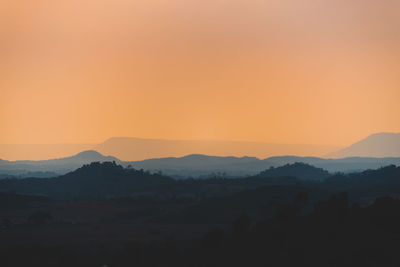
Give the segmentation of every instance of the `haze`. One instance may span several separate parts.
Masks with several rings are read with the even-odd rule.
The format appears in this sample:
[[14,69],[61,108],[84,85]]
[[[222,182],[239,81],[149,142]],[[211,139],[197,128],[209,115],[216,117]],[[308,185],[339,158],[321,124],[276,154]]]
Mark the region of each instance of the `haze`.
[[0,144],[99,143],[113,136],[174,139],[208,139],[344,146],[376,132],[399,132],[400,96],[400,28],[400,1],[347,0],[331,1],[314,0],[276,1],[159,1],[89,0],[57,1],[43,0],[29,1],[18,0],[0,2]]

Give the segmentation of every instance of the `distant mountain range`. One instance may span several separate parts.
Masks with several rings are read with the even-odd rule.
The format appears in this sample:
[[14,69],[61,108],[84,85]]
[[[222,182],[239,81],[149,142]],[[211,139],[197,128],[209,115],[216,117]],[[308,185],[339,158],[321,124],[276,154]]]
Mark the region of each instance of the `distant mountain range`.
[[66,173],[76,169],[80,167],[85,164],[88,164],[92,162],[110,162],[114,161],[120,163],[120,160],[114,157],[110,156],[104,156],[99,153],[95,151],[85,151],[70,157],[56,159],[36,161],[12,161],[0,160],[0,179],[3,175],[3,179],[6,175],[11,175],[23,177],[51,177]]
[[240,157],[247,156],[263,158],[280,155],[313,156],[322,156],[330,152],[337,150],[339,148],[332,146],[309,145],[297,144],[281,144],[258,142],[228,141],[208,140],[173,140],[153,139],[131,138],[128,137],[124,138],[111,138],[104,142],[92,148],[102,154],[113,155],[122,160],[129,161],[134,161],[154,158],[175,157],[181,157],[192,154],[197,154],[219,156],[233,156]]
[[175,140],[151,139],[124,137],[115,137],[109,139],[102,143],[98,144],[56,144],[52,145],[48,144],[40,145],[0,145],[0,158],[4,159],[13,160],[27,159],[34,160],[43,160],[64,157],[88,150],[94,150],[106,155],[112,155],[124,161],[138,161],[153,158],[176,157],[181,157],[192,154],[200,154],[218,156],[238,156],[236,157],[249,156],[263,158],[280,155],[313,156],[322,156],[326,154],[337,150],[339,148],[334,146],[291,144],[282,144],[258,142],[230,141],[206,140]]
[[[208,141],[176,141],[149,139],[127,138],[112,138],[101,144],[92,146],[96,149],[79,153],[74,156],[48,160],[28,161],[30,160],[16,161],[0,160],[0,178],[6,178],[10,175],[24,177],[50,177],[69,172],[91,162],[100,162],[113,161],[124,166],[130,166],[134,168],[148,170],[152,172],[160,172],[175,177],[207,177],[211,175],[226,176],[239,176],[254,175],[266,169],[299,162],[313,165],[331,172],[348,172],[374,169],[391,164],[400,165],[400,134],[392,133],[379,133],[370,136],[348,147],[326,155],[330,158],[286,156],[269,157],[264,159],[246,156],[234,156],[246,152],[260,155],[269,153],[274,154],[280,151],[283,155],[295,151],[299,152],[308,147],[300,145],[284,145],[250,142]],[[134,161],[123,160],[129,158],[152,158]],[[311,154],[317,150],[321,151],[322,147],[314,147],[315,151],[309,147]],[[178,155],[184,154],[184,156],[164,157],[169,154]],[[205,152],[201,154],[191,154],[192,151]],[[214,156],[219,153],[231,156]],[[103,156],[104,154],[117,156]]]
[[128,164],[135,168],[142,168],[154,172],[160,171],[167,175],[178,177],[180,176],[185,177],[190,176],[197,177],[214,175],[239,176],[254,175],[272,167],[277,167],[298,162],[309,164],[328,171],[332,173],[339,172],[352,172],[378,168],[389,165],[400,165],[400,158],[359,158],[359,157],[339,159],[328,159],[313,157],[298,157],[292,156],[272,157],[261,160],[257,158],[249,157],[220,157],[200,155],[191,155],[179,158],[172,158],[152,159],[143,161],[131,162],[124,162],[123,165]]
[[348,147],[327,155],[329,157],[334,158],[357,157],[400,157],[400,133],[378,133],[369,136],[366,138]]
[[41,161],[0,161],[0,177],[6,178],[11,175],[23,177],[49,177],[67,173],[91,162],[106,162],[113,161],[125,167],[129,166],[136,169],[143,169],[154,173],[159,172],[177,178],[185,178],[190,177],[201,178],[213,176],[240,177],[257,174],[272,167],[277,167],[298,162],[309,164],[328,171],[332,173],[337,172],[347,172],[360,171],[368,169],[374,169],[392,164],[396,165],[400,165],[400,158],[362,158],[358,157],[339,159],[326,159],[314,157],[297,157],[293,156],[275,157],[267,158],[263,160],[253,157],[221,157],[201,155],[190,155],[178,158],[172,157],[167,158],[151,159],[140,161],[122,161],[115,157],[109,156],[104,156],[98,152],[94,151],[85,151],[71,157]]
[[111,138],[100,144],[84,144],[10,145],[4,145],[0,144],[0,158],[11,160],[27,159],[38,160],[61,158],[76,154],[82,151],[90,150],[94,150],[104,155],[112,155],[121,160],[126,161],[139,161],[148,159],[174,157],[182,157],[193,154],[210,155],[222,157],[242,157],[246,156],[251,157],[264,158],[278,156],[321,157],[326,158],[369,157],[400,157],[400,133],[378,133],[370,136],[348,147],[342,149],[332,146],[292,144],[281,144],[258,142],[226,141],[210,140],[175,140],[149,139],[125,137],[117,137]]

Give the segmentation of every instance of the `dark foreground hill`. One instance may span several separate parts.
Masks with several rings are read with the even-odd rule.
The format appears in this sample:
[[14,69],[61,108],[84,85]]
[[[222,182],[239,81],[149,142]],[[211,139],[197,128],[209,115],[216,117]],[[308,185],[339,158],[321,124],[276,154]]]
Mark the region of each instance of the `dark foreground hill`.
[[[123,167],[111,162],[89,164],[71,173],[52,179],[4,179],[0,181],[0,233],[0,266],[86,266],[186,266],[282,266],[319,266],[399,266],[400,212],[400,201],[395,199],[400,196],[400,167],[392,166],[358,173],[334,175],[326,178],[326,172],[308,165],[296,164],[268,170],[261,175],[234,179],[220,178],[175,180],[165,176]],[[305,171],[309,179],[294,177]],[[33,194],[43,196],[27,196],[20,193]],[[320,174],[325,177],[313,179]],[[290,176],[271,177],[285,174]]]
[[102,198],[131,197],[146,196],[159,199],[188,199],[195,200],[226,195],[248,189],[253,189],[261,186],[278,185],[293,185],[301,180],[319,176],[321,180],[326,178],[327,172],[311,166],[303,164],[288,165],[275,169],[268,170],[259,175],[253,177],[230,179],[219,177],[204,179],[194,179],[176,180],[160,174],[152,174],[146,171],[129,168],[124,168],[114,162],[97,163],[86,165],[70,173],[54,178],[25,178],[21,179],[11,178],[0,180],[0,191],[7,192],[14,192],[22,194],[41,195],[57,199]]
[[329,172],[321,168],[317,168],[308,164],[297,162],[293,164],[287,164],[283,166],[275,168],[276,167],[271,167],[267,170],[263,171],[258,175],[261,177],[283,177],[288,176],[293,177],[297,177],[302,180],[310,180],[321,181],[331,176]]
[[332,192],[344,191],[349,192],[351,198],[372,197],[379,195],[396,194],[400,193],[400,168],[393,165],[375,170],[371,170],[358,173],[331,175],[325,170],[301,163],[290,164],[276,168],[270,168],[255,176],[244,178],[236,178],[232,179],[220,177],[204,179],[195,179],[175,180],[161,174],[152,174],[146,171],[129,168],[125,168],[115,163],[105,162],[103,163],[92,163],[67,174],[54,178],[48,179],[44,178],[6,179],[0,179],[0,192],[14,192],[23,194],[40,195],[58,199],[101,198],[132,197],[145,196],[162,200],[169,199],[189,199],[195,201],[207,198],[223,196],[239,192],[244,190],[253,189],[264,186],[281,185],[293,185]]
[[0,190],[20,193],[25,194],[42,195],[57,199],[92,198],[107,198],[138,193],[139,192],[144,193],[148,191],[154,191],[155,187],[174,182],[171,178],[156,174],[151,174],[142,170],[126,169],[114,162],[107,162],[101,163],[95,162],[88,165],[86,165],[72,172],[52,179],[42,178],[8,179],[0,180]]
[[[307,196],[307,201],[300,212],[308,212],[313,206],[320,201],[326,201],[331,194],[337,194],[341,192],[347,192],[348,200],[351,205],[355,203],[365,206],[373,203],[376,198],[385,196],[400,197],[400,167],[392,166],[388,166],[375,170],[371,170],[359,173],[334,175],[324,179],[309,180],[287,177],[266,177],[262,175],[254,177],[239,179],[233,179],[219,180],[227,185],[232,181],[232,185],[238,185],[237,181],[241,181],[242,185],[241,190],[233,191],[229,194],[220,192],[217,196],[206,199],[184,209],[174,216],[164,217],[160,220],[173,221],[184,221],[189,223],[202,222],[212,222],[225,223],[231,221],[238,216],[242,214],[247,214],[252,218],[258,220],[272,217],[278,211],[280,207],[291,204],[296,197],[303,194]],[[278,173],[286,173],[293,170],[296,166],[300,170],[314,168],[311,166],[302,166],[302,164],[294,164],[287,166],[283,166]],[[326,175],[325,171],[315,168],[316,173],[321,172]]]
[[[140,170],[125,168],[114,163],[106,162],[87,165],[75,171],[59,177],[51,179],[28,178],[24,179],[6,179],[0,180],[0,192],[14,192],[20,194],[39,195],[59,200],[90,201],[108,201],[130,205],[141,203],[140,210],[122,212],[113,216],[119,219],[139,219],[157,223],[188,223],[192,224],[201,223],[228,223],[241,214],[247,213],[251,218],[259,220],[269,218],[275,214],[279,207],[290,204],[300,193],[307,195],[307,204],[302,212],[307,212],[316,202],[326,200],[330,195],[342,192],[347,192],[351,203],[370,204],[378,197],[385,196],[400,196],[400,167],[393,166],[352,174],[338,174],[327,177],[329,173],[321,169],[308,165],[300,163],[269,169],[255,176],[244,178],[231,179],[218,177],[205,179],[193,179],[177,180],[158,174],[153,174]],[[161,209],[159,207],[164,205],[169,206]],[[142,209],[142,203],[146,208]]]

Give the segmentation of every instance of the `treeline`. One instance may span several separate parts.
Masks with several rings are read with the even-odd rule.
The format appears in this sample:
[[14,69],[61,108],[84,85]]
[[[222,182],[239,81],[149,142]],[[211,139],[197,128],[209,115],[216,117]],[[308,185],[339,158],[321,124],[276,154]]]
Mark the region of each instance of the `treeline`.
[[290,186],[302,186],[306,191],[317,190],[328,191],[332,193],[344,191],[349,192],[350,200],[355,201],[361,198],[400,193],[400,168],[393,165],[375,170],[365,171],[360,173],[344,174],[330,174],[322,169],[316,168],[310,165],[299,163],[268,169],[255,176],[244,178],[231,178],[217,177],[205,179],[193,179],[175,180],[160,173],[150,173],[143,170],[137,170],[130,168],[124,168],[114,162],[106,162],[102,163],[92,163],[67,174],[54,178],[0,179],[0,192],[12,192],[31,195],[41,195],[56,199],[100,199],[142,196],[146,195],[154,199],[158,198],[162,200],[182,198],[184,199],[201,200],[209,198],[220,197],[246,190],[267,186],[285,185]]

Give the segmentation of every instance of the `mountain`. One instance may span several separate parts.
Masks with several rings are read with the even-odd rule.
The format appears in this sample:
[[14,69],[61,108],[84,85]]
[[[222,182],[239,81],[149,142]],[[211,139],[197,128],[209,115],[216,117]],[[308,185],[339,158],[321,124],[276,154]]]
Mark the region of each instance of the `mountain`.
[[176,140],[154,139],[123,137],[114,137],[98,144],[0,144],[0,158],[4,159],[13,160],[27,159],[32,160],[45,160],[53,158],[62,158],[87,150],[95,150],[106,155],[112,155],[126,161],[135,161],[153,158],[176,157],[180,157],[191,154],[201,154],[219,156],[249,156],[262,158],[280,155],[315,156],[322,156],[338,149],[339,147],[318,145],[288,144],[281,144],[258,142],[230,141],[206,140]]
[[[294,185],[303,179],[294,176],[290,177],[281,176],[277,177],[252,176],[252,177],[229,179],[217,179],[213,178],[205,179],[194,179],[176,180],[160,174],[152,174],[146,171],[129,168],[124,168],[114,162],[93,162],[66,174],[50,179],[38,178],[4,179],[0,180],[0,192],[14,192],[19,194],[32,195],[41,195],[56,199],[92,198],[129,197],[150,197],[161,200],[178,198],[195,200],[213,197],[218,197],[249,189],[253,189],[261,186],[282,185]],[[283,171],[286,169],[294,170],[299,169],[296,173],[302,174],[303,166],[297,164],[282,167]]]
[[267,158],[262,160],[254,157],[222,157],[199,155],[190,155],[185,157],[175,158],[173,157],[169,158],[151,159],[142,161],[128,162],[121,162],[125,166],[130,165],[135,168],[148,170],[152,172],[156,172],[160,171],[167,175],[179,178],[185,178],[189,176],[196,177],[208,177],[213,175],[234,177],[241,176],[255,175],[263,171],[272,167],[279,167],[287,164],[302,163],[312,165],[332,173],[339,172],[350,172],[361,171],[369,169],[375,169],[389,165],[400,165],[400,158],[360,158],[328,159],[313,157],[298,157],[294,156],[274,157]]
[[0,160],[0,178],[6,178],[11,176],[26,177],[41,177],[45,178],[57,176],[75,170],[83,165],[93,162],[115,162],[125,167],[131,166],[136,169],[143,169],[154,173],[161,171],[163,174],[177,178],[185,178],[189,177],[204,178],[213,176],[240,177],[255,175],[263,171],[272,167],[276,168],[287,164],[302,163],[312,165],[332,173],[339,172],[352,172],[378,168],[389,165],[400,165],[400,158],[362,158],[358,157],[339,159],[328,159],[313,157],[298,157],[294,156],[272,157],[261,160],[255,157],[235,157],[231,156],[227,157],[210,156],[195,154],[181,157],[158,158],[139,161],[122,161],[115,157],[109,156],[104,156],[98,152],[90,150],[82,152],[70,157],[50,160],[38,161],[8,161]]
[[114,137],[98,144],[65,144],[43,145],[0,145],[0,158],[7,159],[16,159],[25,158],[39,160],[64,157],[86,150],[94,150],[104,155],[112,155],[124,161],[140,161],[148,159],[175,157],[182,157],[193,154],[202,155],[211,155],[219,157],[253,157],[262,158],[292,155],[299,157],[307,156],[316,157],[338,158],[357,157],[400,157],[400,133],[378,133],[370,136],[344,149],[338,150],[339,147],[318,145],[288,144],[282,144],[259,142],[231,141],[205,140],[177,140],[151,139],[124,137]]
[[94,162],[61,176],[50,179],[38,178],[12,179],[4,179],[0,180],[0,191],[7,192],[14,192],[31,195],[41,195],[59,199],[70,199],[84,197],[104,197],[127,196],[139,192],[144,192],[154,190],[154,188],[163,185],[174,182],[171,178],[132,169],[125,169],[114,162]]
[[0,161],[0,173],[5,174],[26,177],[44,177],[55,176],[69,172],[78,168],[85,164],[88,164],[92,162],[110,162],[114,161],[119,163],[121,161],[115,157],[109,156],[104,156],[96,151],[90,150],[82,152],[70,157],[56,159],[37,161]]
[[329,177],[321,184],[321,188],[333,190],[339,192],[351,192],[350,198],[361,200],[362,199],[366,200],[370,197],[375,196],[395,196],[397,199],[400,194],[400,167],[392,165],[373,170],[367,170],[359,173],[339,174]]
[[263,165],[259,159],[254,157],[224,157],[210,156],[194,154],[195,155],[189,155],[182,157],[175,157],[152,159],[130,162],[125,162],[122,164],[128,164],[135,168],[148,170],[154,172],[160,171],[168,175],[177,177],[178,176],[186,177],[189,176],[195,177],[208,176],[215,174],[221,174],[225,173],[229,175],[243,176],[255,174],[264,169],[261,165]]
[[293,164],[289,164],[279,167],[272,167],[264,171],[259,174],[260,177],[284,177],[288,176],[292,177],[296,177],[303,180],[322,180],[331,176],[329,172],[321,168],[317,168],[311,165],[303,163],[297,162]]
[[[298,199],[299,193],[306,197],[307,205],[316,203],[317,201],[326,200],[333,194],[347,192],[350,203],[371,204],[377,197],[388,196],[392,196],[398,198],[400,194],[400,167],[388,166],[374,170],[370,170],[358,173],[342,174],[327,177],[319,182],[303,182],[300,180],[295,181],[285,180],[285,177],[280,177],[269,184],[263,184],[259,181],[270,179],[264,175],[275,175],[274,171],[278,170],[280,173],[305,170],[312,170],[316,175],[319,171],[324,175],[323,170],[318,170],[312,166],[301,164],[292,164],[264,172],[257,176],[259,183],[252,188],[246,188],[233,193],[214,198],[207,199],[187,208],[182,211],[179,217],[177,217],[178,221],[195,222],[220,222],[220,223],[232,221],[239,216],[245,214],[257,219],[261,219],[266,217],[270,217],[276,214],[278,208],[284,205],[293,204],[293,200]],[[254,182],[254,177],[239,179],[225,179],[224,182],[227,186],[232,181],[240,181],[249,185]],[[284,180],[284,183],[279,184],[278,180]]]
[[317,156],[321,156],[325,154],[336,150],[337,148],[330,146],[309,145],[295,144],[280,144],[257,142],[229,141],[207,140],[175,140],[153,139],[148,139],[124,137],[111,138],[100,144],[96,145],[93,149],[103,154],[113,155],[125,161],[135,161],[153,158],[176,157],[180,157],[191,154],[199,154],[219,156],[235,156],[240,157],[247,156],[263,158],[278,155]]
[[124,168],[114,162],[93,162],[66,174],[50,179],[37,178],[7,179],[0,180],[0,192],[14,192],[19,194],[40,195],[58,199],[91,198],[128,197],[132,196],[149,197],[160,199],[176,199],[181,198],[195,200],[223,196],[249,189],[253,189],[264,186],[294,186],[302,180],[325,180],[330,174],[322,170],[309,165],[298,163],[290,164],[277,168],[272,168],[258,175],[244,178],[226,179],[194,179],[176,180],[160,174],[152,174],[146,171],[129,168]]
[[98,152],[93,150],[87,150],[89,151],[84,151],[77,154],[71,157],[63,158],[61,159],[49,160],[46,162],[51,163],[59,162],[66,163],[76,163],[80,164],[84,163],[85,164],[98,161],[101,162],[110,161],[114,161],[119,162],[120,160],[115,157],[111,156],[105,156]]
[[327,155],[329,157],[333,158],[356,157],[400,157],[400,133],[377,133],[371,135],[364,139],[358,142],[353,144],[348,147]]

